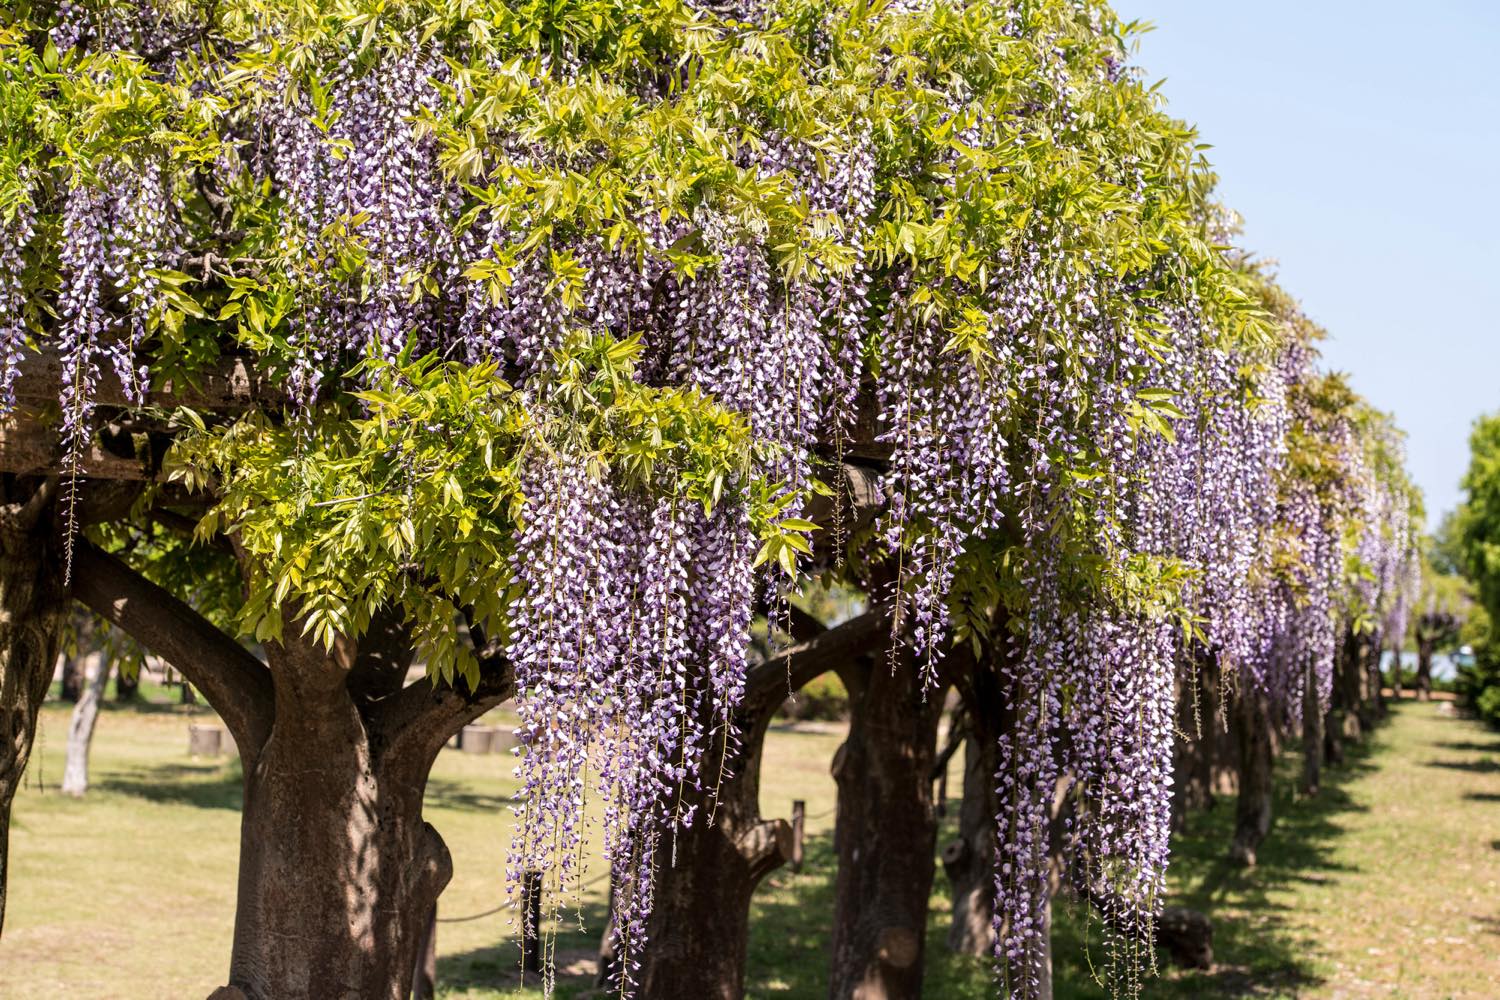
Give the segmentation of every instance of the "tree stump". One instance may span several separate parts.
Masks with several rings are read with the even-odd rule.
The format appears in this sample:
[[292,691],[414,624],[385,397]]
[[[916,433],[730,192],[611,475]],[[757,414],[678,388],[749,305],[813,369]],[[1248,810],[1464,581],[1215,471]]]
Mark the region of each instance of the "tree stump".
[[492,727],[480,725],[470,725],[464,727],[459,737],[459,747],[462,752],[469,753],[483,754],[491,751],[493,731]]
[[222,730],[217,726],[201,724],[189,724],[189,755],[195,757],[216,757],[222,753],[223,743],[223,737]]
[[1167,951],[1173,963],[1179,967],[1209,970],[1213,967],[1212,926],[1210,919],[1203,913],[1180,907],[1167,907],[1157,919],[1155,929],[1156,943]]

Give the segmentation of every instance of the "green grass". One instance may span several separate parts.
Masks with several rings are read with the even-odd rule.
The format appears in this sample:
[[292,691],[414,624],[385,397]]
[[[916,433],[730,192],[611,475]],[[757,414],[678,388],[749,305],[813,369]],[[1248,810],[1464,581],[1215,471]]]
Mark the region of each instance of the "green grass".
[[[1211,974],[1168,973],[1146,986],[1149,997],[1494,997],[1500,977],[1500,737],[1474,724],[1441,716],[1435,706],[1408,702],[1344,768],[1330,773],[1321,797],[1297,802],[1290,797],[1294,760],[1287,760],[1275,827],[1254,871],[1240,872],[1223,862],[1233,804],[1196,817],[1174,848],[1171,901],[1211,912],[1219,967]],[[0,958],[0,996],[67,996],[123,999],[204,996],[225,976],[231,931],[240,792],[237,762],[191,761],[186,754],[189,711],[161,703],[134,710],[106,705],[96,738],[92,791],[81,803],[56,793],[68,707],[48,705],[31,780],[16,802],[10,907]],[[442,754],[429,789],[427,814],[453,850],[456,875],[440,906],[439,977],[448,1000],[540,995],[518,987],[517,951],[508,911],[452,922],[493,909],[500,902],[513,786],[508,756]],[[833,785],[827,767],[841,734],[829,726],[774,730],[768,744],[763,811],[785,816],[794,797],[809,801],[807,861],[802,872],[776,871],[755,900],[747,986],[750,997],[825,998],[826,953],[834,861],[831,848]],[[946,1000],[993,995],[989,964],[945,953],[946,886],[940,872],[934,887],[928,942],[927,997]],[[584,930],[572,923],[557,935],[560,997],[588,995],[605,888],[601,878],[583,893]],[[1059,998],[1105,998],[1088,973],[1083,914],[1060,904],[1055,946]],[[1097,924],[1089,954],[1100,962]],[[148,694],[175,701],[175,690]]]

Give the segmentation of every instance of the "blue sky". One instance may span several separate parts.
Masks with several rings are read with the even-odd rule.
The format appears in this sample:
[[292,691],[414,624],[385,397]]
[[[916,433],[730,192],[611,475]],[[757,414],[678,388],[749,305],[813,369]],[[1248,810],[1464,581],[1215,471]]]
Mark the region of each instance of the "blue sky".
[[1467,434],[1475,416],[1500,409],[1500,110],[1500,0],[1430,0],[1422,4],[1370,0],[1114,0],[1121,17],[1152,21],[1157,29],[1142,37],[1136,60],[1151,83],[1161,79],[1173,115],[1196,124],[1221,181],[1222,199],[1245,217],[1245,246],[1279,262],[1282,283],[1331,334],[1323,349],[1327,366],[1349,373],[1354,387],[1381,409],[1392,411],[1408,434],[1409,465],[1426,495],[1430,526],[1460,499],[1459,480],[1467,464]]

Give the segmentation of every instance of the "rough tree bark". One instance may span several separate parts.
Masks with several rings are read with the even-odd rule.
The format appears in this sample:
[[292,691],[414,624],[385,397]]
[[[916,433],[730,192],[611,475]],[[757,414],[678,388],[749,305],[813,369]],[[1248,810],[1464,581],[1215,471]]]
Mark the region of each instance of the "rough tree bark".
[[1192,667],[1194,674],[1185,681],[1179,682],[1176,716],[1179,738],[1175,741],[1172,823],[1174,829],[1182,829],[1188,812],[1208,809],[1214,805],[1216,793],[1221,791],[1220,771],[1224,768],[1222,723],[1220,708],[1220,685],[1217,654],[1199,648]]
[[825,671],[874,650],[888,634],[889,624],[875,614],[865,614],[799,643],[751,670],[738,716],[742,745],[738,757],[727,762],[732,774],[720,784],[713,823],[700,822],[677,833],[674,865],[664,865],[657,879],[650,926],[650,946],[641,957],[640,994],[643,1000],[676,1000],[685,996],[709,1000],[738,1000],[743,996],[750,902],[758,883],[769,873],[792,859],[791,828],[784,819],[762,820],[758,800],[761,756],[766,731],[784,697]]
[[1303,771],[1300,786],[1303,795],[1316,796],[1320,792],[1321,771],[1325,750],[1325,717],[1319,702],[1315,672],[1309,663],[1305,675],[1302,728]]
[[838,814],[834,837],[838,862],[831,946],[830,996],[836,1000],[902,1000],[921,996],[927,906],[933,878],[936,825],[931,776],[943,699],[941,690],[925,691],[915,662],[903,652],[889,669],[883,662],[865,670],[846,670],[851,710],[850,735],[835,757],[833,771],[838,787]]
[[998,769],[998,737],[1009,716],[991,658],[980,658],[973,669],[955,678],[965,709],[965,720],[963,796],[959,816],[959,836],[943,848],[942,862],[950,887],[952,914],[946,944],[952,952],[984,957],[992,954],[994,941],[993,920],[994,904],[993,864],[997,846],[997,825],[998,800],[994,780]]
[[1359,710],[1361,695],[1359,639],[1352,629],[1346,629],[1335,663],[1330,707],[1325,726],[1325,760],[1331,764],[1343,763],[1345,755],[1345,743],[1362,739],[1363,729],[1361,715]]
[[67,605],[59,535],[53,526],[55,480],[27,481],[0,474],[0,931],[3,927],[8,871],[8,837],[12,802],[29,759],[39,710],[54,673],[64,613]]
[[997,760],[997,743],[971,734],[964,739],[965,765],[958,837],[944,847],[941,861],[950,884],[952,914],[946,944],[952,952],[983,957],[992,954],[994,942],[992,922],[994,909],[993,860],[996,847],[996,800],[994,789]]
[[61,789],[63,794],[75,797],[85,796],[88,785],[88,761],[99,708],[110,671],[109,661],[103,652],[96,650],[77,658],[86,677],[86,684],[71,714],[67,740],[65,763]]
[[84,667],[81,657],[64,654],[62,658],[60,685],[60,699],[65,702],[75,704],[79,701],[85,684]]
[[245,775],[238,894],[228,986],[219,994],[255,1000],[405,1000],[432,905],[452,874],[451,860],[440,835],[421,818],[426,775],[441,748],[460,728],[510,696],[510,676],[492,646],[477,640],[485,666],[479,691],[467,692],[423,682],[403,686],[411,648],[394,615],[382,613],[360,643],[338,642],[330,654],[301,636],[300,622],[286,620],[283,643],[268,643],[265,665],[189,608],[113,557],[85,545],[75,556],[74,596],[180,670],[220,715],[239,749]]
[[1417,665],[1415,681],[1416,694],[1420,701],[1429,701],[1432,693],[1432,662],[1435,650],[1435,642],[1419,628],[1417,632]]
[[1268,699],[1263,695],[1247,689],[1240,691],[1235,700],[1235,707],[1239,752],[1239,792],[1236,811],[1236,826],[1229,852],[1231,860],[1241,865],[1252,866],[1256,863],[1256,851],[1270,831],[1272,816],[1272,773],[1273,759],[1271,721]]

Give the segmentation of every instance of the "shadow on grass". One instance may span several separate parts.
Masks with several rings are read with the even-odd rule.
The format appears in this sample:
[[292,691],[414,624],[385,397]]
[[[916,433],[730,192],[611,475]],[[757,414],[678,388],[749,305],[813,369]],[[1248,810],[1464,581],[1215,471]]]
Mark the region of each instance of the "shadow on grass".
[[[1234,826],[1234,799],[1222,797],[1213,809],[1188,816],[1185,830],[1173,836],[1168,906],[1184,906],[1207,914],[1213,920],[1216,967],[1211,971],[1173,970],[1159,954],[1160,978],[1148,981],[1145,994],[1154,998],[1259,997],[1295,996],[1318,984],[1316,940],[1288,919],[1290,908],[1275,897],[1301,884],[1333,882],[1356,870],[1334,858],[1335,843],[1345,828],[1342,817],[1368,809],[1352,799],[1348,786],[1374,770],[1384,747],[1380,729],[1365,744],[1347,747],[1345,764],[1325,769],[1320,795],[1310,798],[1294,794],[1302,758],[1295,743],[1278,763],[1273,827],[1252,870],[1236,866],[1226,857]],[[1099,986],[1090,970],[1106,960],[1098,920],[1078,905],[1064,905],[1056,911],[1054,946],[1058,997],[1099,999],[1111,996],[1107,988]]]
[[[447,954],[443,948],[445,921],[464,915],[446,912],[440,898],[437,934],[437,979],[440,997],[450,992],[495,990],[495,996],[512,997],[523,985],[541,996],[541,977],[533,973],[522,974],[519,923],[511,923],[515,913],[508,908],[481,918],[495,933],[494,945]],[[593,994],[600,935],[605,924],[606,909],[601,903],[584,906],[581,931],[578,916],[570,911],[563,912],[554,951],[557,982],[555,997],[564,1000]]]
[[443,778],[429,777],[426,788],[425,806],[463,811],[496,813],[506,809],[519,801],[515,797],[474,791],[466,782]]
[[804,865],[799,873],[784,867],[772,872],[762,881],[752,899],[746,981],[746,995],[759,997],[770,995],[796,1000],[827,997],[829,957],[829,931],[833,907],[837,862],[831,834],[808,836],[804,842]]
[[1500,803],[1500,793],[1466,791],[1461,795],[1466,800],[1482,802],[1495,802]]
[[[1161,976],[1147,981],[1144,995],[1154,998],[1293,997],[1318,984],[1316,939],[1290,921],[1289,907],[1276,897],[1300,884],[1334,882],[1355,870],[1335,858],[1335,843],[1346,827],[1341,818],[1366,809],[1353,799],[1348,786],[1374,770],[1383,745],[1379,729],[1366,744],[1348,747],[1346,763],[1325,770],[1321,794],[1311,799],[1294,794],[1301,757],[1294,746],[1279,763],[1274,826],[1254,869],[1240,869],[1226,859],[1234,824],[1234,800],[1221,800],[1216,809],[1190,817],[1185,831],[1173,838],[1172,893],[1166,904],[1205,911],[1214,922],[1215,970],[1208,972],[1172,970],[1160,955]],[[808,837],[805,867],[800,874],[781,869],[767,878],[753,901],[746,995],[784,997],[788,1000],[822,1000],[827,991],[829,932],[836,872],[831,836]],[[1112,991],[1096,982],[1109,960],[1099,919],[1077,902],[1060,901],[1054,911],[1054,995],[1061,1000],[1106,1000]],[[927,933],[924,996],[931,1000],[961,1000],[994,994],[994,973],[988,959],[949,954],[944,943],[949,921],[948,882],[937,865]],[[956,800],[937,840],[940,846],[951,837]]]
[[204,808],[242,809],[243,800],[243,780],[239,760],[235,758],[223,763],[168,764],[109,772],[94,783],[93,787],[101,791],[130,796],[157,803],[178,803]]
[[1431,746],[1441,749],[1474,753],[1491,753],[1500,754],[1500,738],[1491,742],[1463,741],[1440,741],[1432,743]]
[[1426,762],[1427,766],[1468,772],[1478,774],[1487,774],[1500,773],[1500,760],[1489,759],[1467,761],[1431,760]]

